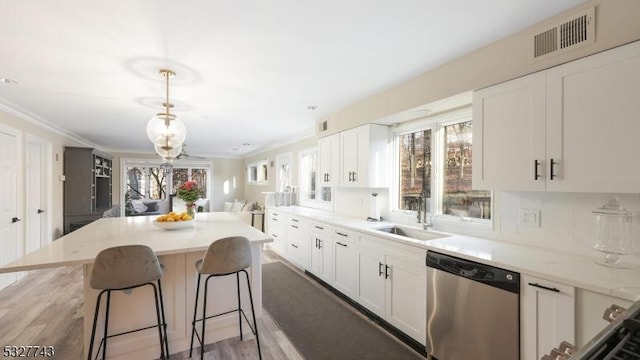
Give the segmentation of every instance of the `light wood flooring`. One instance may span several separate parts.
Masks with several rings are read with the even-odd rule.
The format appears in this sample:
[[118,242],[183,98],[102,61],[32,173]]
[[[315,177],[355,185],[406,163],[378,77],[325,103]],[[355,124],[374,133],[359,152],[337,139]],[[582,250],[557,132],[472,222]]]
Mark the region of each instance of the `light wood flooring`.
[[[1,348],[6,345],[50,345],[55,347],[56,354],[55,359],[82,359],[83,305],[83,278],[81,266],[66,267],[34,271],[16,283],[0,291],[0,359],[9,359],[2,357]],[[263,359],[268,360],[297,360],[303,358],[285,334],[274,321],[268,312],[263,309],[263,315],[258,322]],[[206,345],[205,360],[233,360],[258,359],[254,337],[248,336],[242,341],[237,337]],[[281,261],[296,270],[301,271],[270,251],[264,251],[263,263]],[[171,355],[171,360],[189,359],[187,351]],[[311,282],[342,303],[343,301],[314,281]],[[350,309],[366,319],[362,314],[345,304]]]

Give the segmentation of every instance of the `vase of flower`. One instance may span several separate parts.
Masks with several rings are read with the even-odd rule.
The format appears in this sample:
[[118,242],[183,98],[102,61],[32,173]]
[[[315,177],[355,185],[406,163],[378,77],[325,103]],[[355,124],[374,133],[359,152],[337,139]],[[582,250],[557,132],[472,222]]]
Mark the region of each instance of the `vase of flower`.
[[196,206],[195,201],[199,199],[202,195],[202,191],[197,185],[194,181],[187,181],[179,187],[177,191],[176,195],[185,202],[186,206],[186,212],[195,220],[195,212]]
[[188,215],[192,218],[195,218],[195,213],[196,204],[193,202],[186,202],[186,211]]

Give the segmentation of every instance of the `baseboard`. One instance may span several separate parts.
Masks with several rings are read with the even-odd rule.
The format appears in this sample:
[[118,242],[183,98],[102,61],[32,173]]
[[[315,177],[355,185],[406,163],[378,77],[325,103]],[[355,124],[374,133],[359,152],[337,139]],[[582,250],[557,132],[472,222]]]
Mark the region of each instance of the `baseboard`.
[[323,280],[305,269],[304,273],[340,298],[376,323],[392,335],[404,343],[422,356],[426,356],[426,347],[372,312],[334,288]]

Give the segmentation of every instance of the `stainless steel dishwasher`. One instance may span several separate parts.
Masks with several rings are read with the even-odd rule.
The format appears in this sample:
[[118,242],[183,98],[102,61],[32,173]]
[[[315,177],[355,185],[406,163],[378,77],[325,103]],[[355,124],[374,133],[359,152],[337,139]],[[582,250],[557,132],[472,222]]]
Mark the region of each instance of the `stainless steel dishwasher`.
[[514,272],[431,251],[428,251],[426,260],[427,272],[427,353],[433,358],[441,360],[520,360],[519,319],[519,296],[520,274]]

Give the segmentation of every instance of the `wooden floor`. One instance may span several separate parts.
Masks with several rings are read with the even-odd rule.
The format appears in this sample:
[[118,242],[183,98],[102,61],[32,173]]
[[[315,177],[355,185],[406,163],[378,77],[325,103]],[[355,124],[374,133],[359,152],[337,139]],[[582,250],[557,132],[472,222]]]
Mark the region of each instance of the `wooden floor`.
[[[50,345],[55,347],[56,359],[82,359],[83,319],[83,278],[81,265],[52,269],[34,271],[16,283],[0,291],[0,359],[10,359],[2,356],[2,347],[9,345]],[[273,320],[267,311],[263,309],[263,315],[258,324],[263,360],[288,360],[303,359],[286,335]],[[243,342],[237,337],[206,345],[205,360],[241,360],[258,358],[255,340],[251,337],[245,337]],[[263,263],[278,261],[287,262],[270,251],[264,251]],[[171,360],[189,359],[188,351],[171,355]],[[312,282],[331,296],[338,298],[320,285]],[[353,308],[345,305],[357,313]]]

